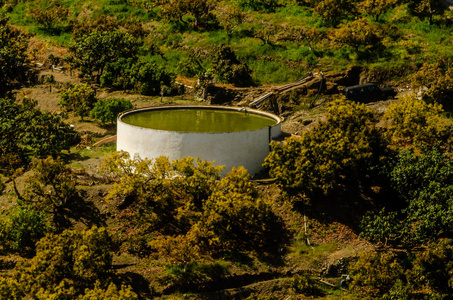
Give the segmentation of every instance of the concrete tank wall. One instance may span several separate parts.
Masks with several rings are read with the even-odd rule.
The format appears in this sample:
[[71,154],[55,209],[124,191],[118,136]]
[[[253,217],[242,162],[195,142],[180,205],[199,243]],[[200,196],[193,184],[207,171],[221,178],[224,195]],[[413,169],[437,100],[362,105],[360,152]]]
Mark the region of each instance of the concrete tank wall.
[[[117,131],[117,151],[128,151],[132,157],[136,154],[143,158],[155,158],[161,156],[168,156],[171,160],[189,156],[194,157],[198,157],[203,160],[211,161],[215,161],[217,165],[225,165],[224,173],[230,171],[233,167],[244,166],[252,176],[257,173],[262,169],[262,165],[269,152],[269,145],[270,137],[275,138],[281,134],[281,123],[278,117],[270,114],[254,111],[260,114],[270,116],[279,122],[270,128],[265,128],[257,130],[236,132],[220,133],[204,133],[182,132],[158,130],[134,126],[121,121],[121,116],[118,120]],[[223,107],[217,109],[226,109],[231,110],[236,108],[227,108]]]

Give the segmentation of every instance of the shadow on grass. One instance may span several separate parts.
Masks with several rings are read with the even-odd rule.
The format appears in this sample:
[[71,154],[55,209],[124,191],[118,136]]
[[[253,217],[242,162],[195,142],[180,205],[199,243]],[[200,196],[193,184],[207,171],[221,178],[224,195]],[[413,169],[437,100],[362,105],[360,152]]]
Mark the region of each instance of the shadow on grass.
[[141,275],[136,273],[130,272],[124,272],[126,273],[118,274],[114,280],[118,286],[125,285],[130,285],[135,293],[139,295],[139,299],[153,299],[153,292],[149,286],[149,282]]
[[99,126],[101,127],[101,128],[106,130],[107,131],[107,135],[116,135],[116,133],[117,125],[115,124],[104,124]]
[[345,225],[352,229],[354,232],[358,233],[361,220],[367,211],[373,211],[380,210],[382,205],[395,200],[393,195],[388,191],[382,191],[378,194],[364,188],[362,191],[350,188],[336,193],[329,196],[319,195],[311,197],[308,204],[303,201],[294,201],[294,209],[303,215],[315,219],[321,223],[325,224],[329,224],[333,222],[337,222]]
[[72,26],[56,26],[47,28],[43,27],[36,27],[36,28],[35,32],[39,34],[46,35],[55,36],[59,36],[64,33],[68,33],[71,32]]
[[91,157],[87,155],[83,155],[82,153],[78,152],[70,152],[68,153],[61,153],[61,157],[65,163],[69,163],[73,161],[85,161],[91,158]]

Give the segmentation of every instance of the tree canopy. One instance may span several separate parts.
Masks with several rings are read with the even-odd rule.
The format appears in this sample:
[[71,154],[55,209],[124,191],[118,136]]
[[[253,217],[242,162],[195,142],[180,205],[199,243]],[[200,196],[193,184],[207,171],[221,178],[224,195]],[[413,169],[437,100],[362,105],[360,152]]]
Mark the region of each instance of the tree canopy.
[[31,68],[31,63],[26,52],[28,45],[30,35],[15,28],[9,24],[9,18],[5,16],[4,12],[0,9],[0,97],[5,95],[5,93],[12,84],[20,82],[25,83],[34,77]]
[[251,71],[247,65],[240,62],[231,48],[227,45],[220,45],[217,50],[214,54],[212,58],[212,68],[213,72],[218,78],[222,82],[231,83],[238,86],[250,86],[253,82],[251,76]]
[[79,231],[67,230],[60,234],[48,234],[38,242],[35,256],[31,259],[22,261],[17,267],[12,275],[0,277],[0,295],[8,299],[21,299],[25,296],[30,296],[36,299],[91,299],[95,294],[100,299],[106,299],[108,294],[113,297],[107,299],[137,299],[135,293],[127,286],[122,286],[120,290],[115,286],[112,269],[112,253],[115,248],[111,237],[105,228],[98,228],[94,227],[88,230]]
[[62,120],[62,115],[54,114],[36,109],[36,102],[26,99],[21,103],[16,103],[15,99],[8,98],[6,99],[0,99],[0,109],[2,113],[0,117],[0,157],[10,154],[26,159],[30,156],[43,157],[50,155],[56,156],[63,150],[68,150],[74,143],[76,139],[76,133],[69,125]]
[[451,121],[442,117],[443,110],[441,105],[437,104],[429,104],[422,100],[418,100],[412,95],[405,95],[400,98],[399,102],[390,104],[388,108],[384,114],[383,119],[392,121],[387,131],[388,134],[393,143],[401,145],[413,145],[417,147],[429,146],[433,146],[441,141],[446,141],[451,134],[450,130],[453,124]]
[[329,113],[325,122],[321,122],[312,130],[304,132],[300,138],[290,138],[283,144],[274,142],[271,144],[273,149],[265,161],[264,166],[268,168],[270,175],[274,177],[282,188],[289,193],[301,193],[309,196],[320,192],[328,194],[347,185],[357,185],[366,180],[374,166],[377,166],[386,155],[386,140],[375,126],[375,119],[372,111],[363,104],[356,103],[349,101],[338,100],[333,102],[329,108]]
[[73,111],[75,115],[79,115],[83,121],[83,117],[88,116],[93,106],[96,101],[95,91],[91,87],[86,84],[79,84],[65,90],[64,88],[60,91],[60,95],[61,100],[58,104],[66,111]]
[[76,67],[79,67],[83,77],[90,79],[94,79],[98,82],[104,71],[105,66],[110,62],[114,62],[121,58],[134,58],[137,56],[138,48],[142,45],[142,41],[128,33],[117,30],[115,31],[94,31],[77,39],[75,43],[70,48],[73,54],[74,61],[73,62]]
[[[260,255],[276,253],[279,244],[284,243],[285,237],[281,222],[264,200],[258,198],[256,190],[245,168],[234,169],[221,179],[220,174],[223,167],[214,167],[211,163],[197,160],[195,165],[192,158],[184,158],[171,162],[165,157],[149,160],[136,158],[130,159],[127,153],[116,153],[105,160],[104,169],[119,175],[118,181],[110,192],[108,197],[112,199],[119,198],[129,202],[128,215],[133,212],[134,218],[128,221],[143,238],[141,252],[156,249],[171,261],[179,263],[188,263],[198,258],[221,253],[255,251]],[[135,240],[134,244],[137,248],[140,244]]]
[[118,115],[122,112],[134,108],[130,100],[113,98],[107,99],[99,99],[94,106],[90,113],[90,116],[98,120],[103,124],[116,124]]
[[426,150],[419,154],[411,150],[405,150],[400,152],[391,166],[389,176],[391,186],[396,192],[395,200],[400,199],[403,203],[395,210],[385,208],[378,213],[370,212],[362,219],[362,235],[370,240],[394,244],[418,245],[427,242],[433,242],[441,238],[453,238],[453,233],[450,229],[453,218],[452,212],[453,186],[453,163],[451,158],[435,148],[431,150]]

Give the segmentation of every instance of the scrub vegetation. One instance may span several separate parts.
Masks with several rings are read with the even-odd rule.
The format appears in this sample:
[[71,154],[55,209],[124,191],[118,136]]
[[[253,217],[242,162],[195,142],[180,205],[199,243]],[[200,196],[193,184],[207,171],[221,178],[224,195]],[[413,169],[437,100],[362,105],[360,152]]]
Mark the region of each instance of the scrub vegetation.
[[[436,1],[426,0],[325,0],[319,1],[305,0],[110,0],[0,1],[0,299],[215,299],[449,299],[453,297],[453,127],[452,114],[453,78],[452,13]],[[192,157],[171,161],[165,156],[151,160],[116,151],[113,145],[94,147],[95,142],[115,134],[116,115],[132,107],[212,101],[218,93],[232,105],[242,105],[269,89],[324,71],[320,85],[294,87],[265,102],[262,107],[285,116],[284,128],[294,136],[272,143],[272,151],[264,162],[265,172],[254,178],[241,166],[221,177],[223,167]],[[339,95],[341,87],[360,80],[395,86],[399,92],[398,99],[365,104],[349,101]]]

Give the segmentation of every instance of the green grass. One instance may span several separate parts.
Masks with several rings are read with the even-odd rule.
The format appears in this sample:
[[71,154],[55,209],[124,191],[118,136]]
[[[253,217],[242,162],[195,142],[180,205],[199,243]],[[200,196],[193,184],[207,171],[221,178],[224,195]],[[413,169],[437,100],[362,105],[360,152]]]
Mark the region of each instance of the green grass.
[[16,24],[22,26],[28,26],[34,24],[33,20],[27,16],[27,9],[29,8],[29,4],[27,2],[23,2],[21,1],[14,7],[13,11],[9,14],[10,20],[13,24]]
[[296,69],[289,68],[280,62],[278,61],[269,61],[264,59],[257,61],[250,61],[249,65],[252,69],[254,71],[253,76],[255,80],[262,84],[275,83],[285,83],[298,80],[305,74],[309,71],[303,67]]
[[90,149],[85,148],[83,149],[72,148],[68,154],[62,157],[68,162],[68,166],[75,168],[80,168],[84,167],[80,161],[84,161],[93,158],[102,158],[112,152],[116,151],[116,145],[110,145],[108,146],[103,145],[96,147],[90,147]]
[[305,238],[302,236],[297,239],[290,248],[291,250],[292,256],[302,261],[308,265],[308,267],[316,267],[320,263],[330,254],[334,252],[338,249],[338,244],[333,242],[334,243],[318,244],[320,245],[314,244],[308,245]]
[[[221,27],[210,30],[197,30],[187,27],[177,30],[173,26],[162,21],[156,12],[160,9],[156,6],[148,12],[141,8],[130,4],[125,0],[103,0],[97,1],[63,0],[59,2],[71,10],[71,18],[92,20],[101,15],[110,15],[121,21],[131,20],[151,24],[155,31],[148,39],[148,43],[156,44],[165,55],[165,59],[144,53],[145,59],[165,65],[170,70],[175,70],[179,61],[190,53],[189,49],[198,49],[208,54],[204,59],[205,66],[209,67],[209,56],[219,44],[229,44],[239,58],[246,62],[252,70],[255,81],[261,83],[282,83],[296,80],[309,71],[316,69],[325,71],[343,69],[353,65],[373,66],[373,68],[387,70],[393,65],[405,65],[436,61],[440,57],[453,56],[453,46],[450,41],[451,29],[439,18],[435,18],[436,24],[430,25],[426,19],[422,20],[409,14],[406,5],[401,5],[381,15],[379,22],[371,21],[378,26],[386,27],[384,43],[387,47],[382,55],[376,55],[371,58],[356,53],[348,47],[335,47],[327,37],[332,29],[324,24],[321,19],[308,8],[291,3],[277,8],[274,13],[251,11],[246,11],[247,17],[243,23],[239,25],[230,37]],[[22,26],[42,38],[50,40],[54,45],[69,46],[71,42],[71,34],[67,27],[60,27],[53,30],[46,30],[38,26],[27,14],[27,10],[36,6],[45,7],[47,2],[40,0],[18,3],[10,14],[12,23]],[[320,33],[319,40],[311,42],[316,54],[309,50],[306,41],[284,41],[275,39],[284,33],[280,27],[271,37],[270,44],[266,44],[254,36],[255,30],[262,28],[265,23],[294,29],[315,27]],[[231,3],[220,1],[219,6],[231,5]]]

